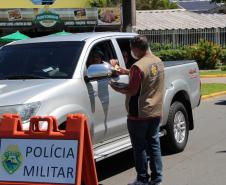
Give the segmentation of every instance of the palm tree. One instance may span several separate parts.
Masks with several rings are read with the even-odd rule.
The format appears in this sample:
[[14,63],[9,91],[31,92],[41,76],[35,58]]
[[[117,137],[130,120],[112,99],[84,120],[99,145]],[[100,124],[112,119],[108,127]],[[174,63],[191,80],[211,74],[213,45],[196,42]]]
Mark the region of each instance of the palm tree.
[[173,3],[168,0],[137,0],[136,3],[137,9],[140,10],[149,10],[166,9],[173,9],[177,8],[177,4],[175,3]]

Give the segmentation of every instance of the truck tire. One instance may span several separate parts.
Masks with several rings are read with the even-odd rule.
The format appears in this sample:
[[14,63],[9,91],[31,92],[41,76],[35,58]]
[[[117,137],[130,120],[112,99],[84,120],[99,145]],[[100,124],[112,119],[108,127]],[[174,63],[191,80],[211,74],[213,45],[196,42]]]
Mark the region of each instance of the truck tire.
[[189,132],[189,122],[188,115],[187,111],[185,107],[181,102],[175,101],[171,106],[169,112],[169,114],[167,124],[165,128],[166,130],[166,136],[163,137],[161,141],[163,151],[167,152],[168,153],[177,153],[183,151],[187,143]]

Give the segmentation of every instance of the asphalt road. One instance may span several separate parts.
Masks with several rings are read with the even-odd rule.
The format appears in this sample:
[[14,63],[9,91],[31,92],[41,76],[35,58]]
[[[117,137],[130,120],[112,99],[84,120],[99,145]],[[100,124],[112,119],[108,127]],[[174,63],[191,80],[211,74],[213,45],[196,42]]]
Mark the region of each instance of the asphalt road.
[[[225,96],[214,99],[206,100],[202,102],[199,108],[194,110],[195,129],[190,134],[188,143],[186,149],[182,153],[171,155],[163,155],[164,173],[164,178],[163,185],[226,185],[226,112],[226,96]],[[97,163],[97,167],[99,182],[102,185],[125,185],[134,180],[135,174],[132,153],[130,150],[121,154]]]

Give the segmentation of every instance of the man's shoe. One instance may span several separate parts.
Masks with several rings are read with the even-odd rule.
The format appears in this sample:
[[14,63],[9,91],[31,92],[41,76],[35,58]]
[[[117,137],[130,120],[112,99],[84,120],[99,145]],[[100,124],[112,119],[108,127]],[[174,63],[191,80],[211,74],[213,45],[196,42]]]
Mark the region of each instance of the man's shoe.
[[136,180],[132,183],[127,184],[130,185],[148,185],[148,183],[141,182],[141,181]]

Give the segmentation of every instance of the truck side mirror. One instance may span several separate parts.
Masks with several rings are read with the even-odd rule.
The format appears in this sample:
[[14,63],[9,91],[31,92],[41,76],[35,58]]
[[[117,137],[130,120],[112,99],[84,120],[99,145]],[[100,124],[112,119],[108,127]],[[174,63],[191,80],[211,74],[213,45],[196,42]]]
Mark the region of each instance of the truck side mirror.
[[112,69],[111,65],[105,62],[102,64],[94,64],[89,66],[87,70],[87,76],[89,79],[94,78],[110,77],[112,76]]

